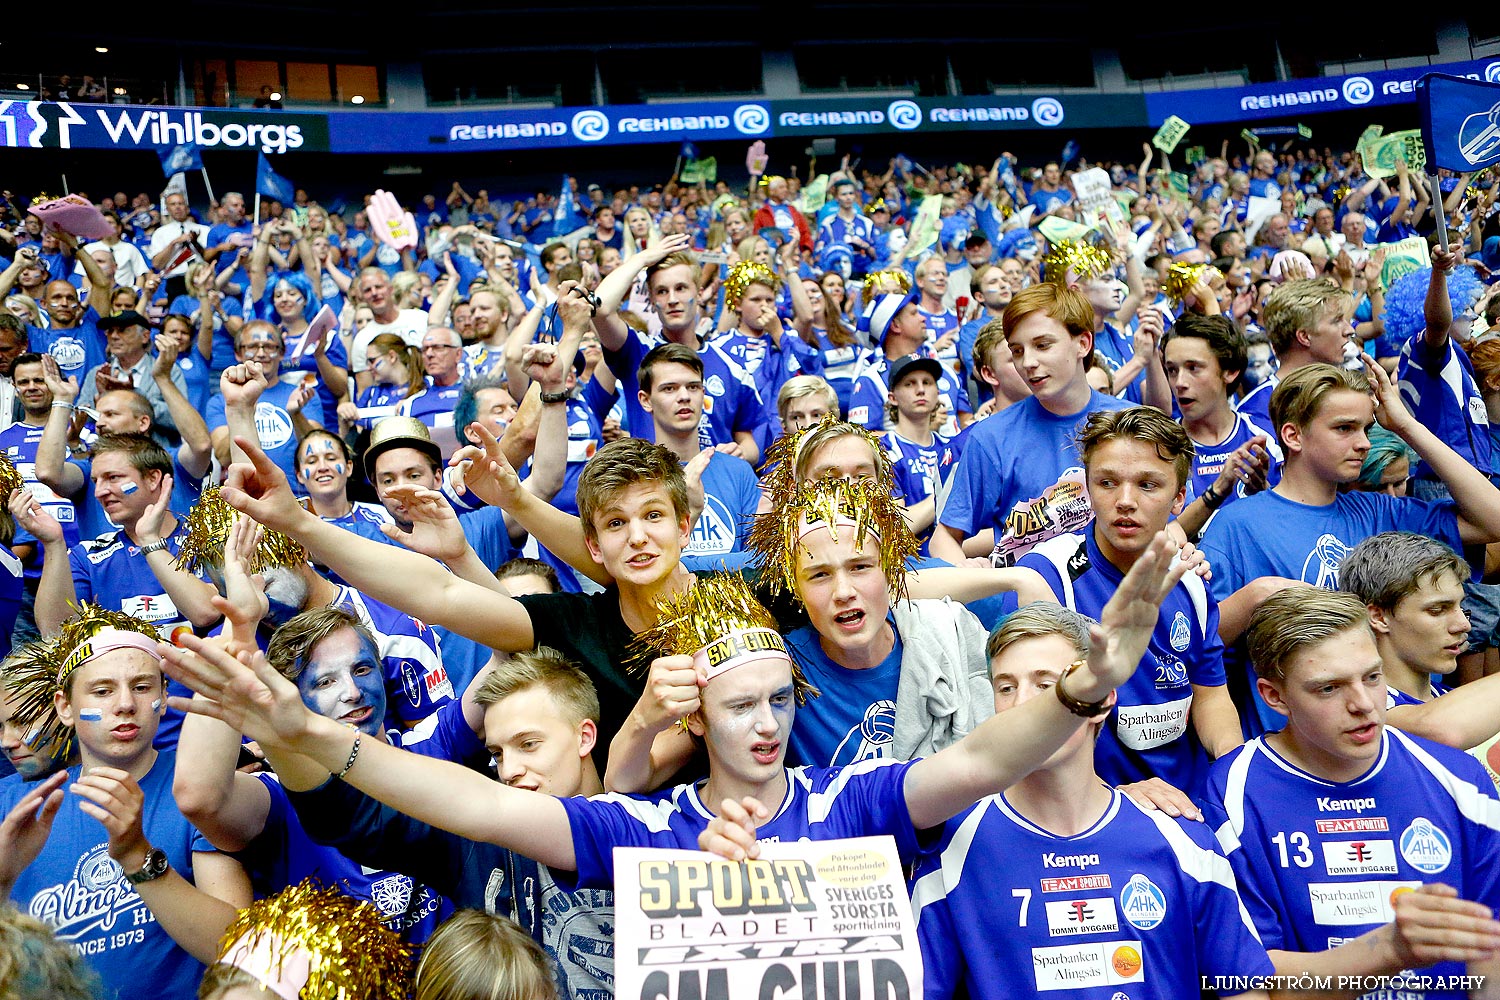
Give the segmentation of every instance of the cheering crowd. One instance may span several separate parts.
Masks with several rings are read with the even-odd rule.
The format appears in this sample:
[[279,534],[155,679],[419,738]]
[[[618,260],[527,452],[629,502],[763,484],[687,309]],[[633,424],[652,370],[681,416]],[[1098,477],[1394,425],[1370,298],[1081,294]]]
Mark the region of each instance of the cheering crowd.
[[452,189],[331,212],[303,192],[254,212],[237,191],[196,210],[185,195],[3,199],[0,235],[0,541],[1,896],[0,997],[388,997],[601,1000],[614,994],[614,847],[702,848],[733,860],[755,858],[759,842],[891,835],[906,866],[930,999],[1065,990],[1082,1000],[1193,996],[1216,976],[1221,996],[1264,995],[1303,977],[1347,977],[1346,996],[1456,997],[1500,964],[1500,808],[1488,756],[1500,724],[1500,235],[1491,177],[1366,168],[1361,154],[1288,145],[1196,159],[1182,175],[1148,144],[1140,164],[860,165],[783,178],[752,147],[747,188],[702,179],[615,190],[576,181],[520,199]]

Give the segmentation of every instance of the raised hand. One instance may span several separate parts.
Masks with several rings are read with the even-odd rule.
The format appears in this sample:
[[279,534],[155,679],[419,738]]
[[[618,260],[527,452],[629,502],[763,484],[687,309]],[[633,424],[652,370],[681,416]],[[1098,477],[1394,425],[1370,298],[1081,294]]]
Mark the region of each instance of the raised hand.
[[409,531],[392,524],[381,525],[381,530],[388,537],[410,550],[446,562],[461,558],[469,546],[454,508],[439,492],[412,485],[400,485],[388,489],[385,497],[398,501],[402,508],[401,512],[411,524]]
[[1368,353],[1359,355],[1365,366],[1371,390],[1371,396],[1375,406],[1375,417],[1380,426],[1400,435],[1413,419],[1390,376]]
[[372,233],[378,240],[398,250],[415,248],[419,240],[419,231],[410,212],[404,212],[394,195],[378,188],[366,209]]
[[646,722],[658,731],[664,730],[674,723],[699,710],[701,706],[701,690],[707,683],[706,673],[695,667],[691,655],[661,656],[652,661],[641,704],[649,706],[651,713]]
[[283,471],[268,458],[258,443],[237,435],[233,441],[250,460],[250,464],[236,463],[228,468],[221,495],[230,506],[266,526],[290,534],[300,520],[315,516],[306,511],[298,502]]
[[231,626],[235,640],[254,642],[254,630],[269,610],[263,577],[249,574],[248,567],[263,536],[263,527],[241,513],[233,522],[223,550],[222,567],[225,596],[213,596],[212,603],[225,617]]
[[259,650],[232,655],[217,644],[194,636],[184,636],[180,646],[160,644],[166,673],[201,696],[197,698],[169,697],[168,705],[176,710],[203,715],[223,721],[267,749],[290,748],[307,732],[309,724],[319,718],[304,705],[296,685],[277,672]]
[[142,821],[144,795],[137,781],[126,771],[108,767],[91,768],[70,789],[79,799],[79,810],[101,822],[108,834],[108,854],[127,872],[137,871],[143,866],[150,847],[143,830]]
[[56,815],[65,797],[63,786],[69,775],[64,769],[48,777],[20,799],[0,823],[0,891],[7,896],[18,877],[39,855],[49,836]]
[[180,351],[178,338],[165,335],[157,335],[154,339],[154,344],[157,354],[152,366],[152,378],[168,377]]
[[477,422],[469,425],[467,432],[470,438],[481,441],[481,447],[469,446],[459,450],[449,460],[450,466],[457,470],[460,484],[490,505],[507,509],[518,500],[523,492],[518,476],[505,456],[498,439],[483,425]]
[[1099,624],[1090,627],[1092,649],[1088,658],[1088,671],[1100,688],[1090,692],[1078,690],[1069,682],[1070,693],[1084,701],[1100,700],[1106,691],[1119,687],[1133,674],[1145,653],[1152,633],[1158,621],[1162,602],[1189,569],[1188,561],[1172,561],[1176,545],[1165,532],[1159,532],[1133,566],[1101,613]]
[[221,375],[221,390],[226,408],[253,408],[264,391],[270,384],[257,361],[247,361],[225,368]]
[[160,540],[162,527],[169,508],[172,496],[173,478],[169,473],[162,478],[158,499],[147,506],[137,522],[135,529],[136,540],[141,545],[147,545]]
[[737,802],[726,798],[721,804],[719,813],[698,836],[699,849],[713,853],[732,861],[739,861],[757,858],[760,853],[756,835],[757,824],[768,821],[771,813],[759,800],[748,796]]
[[77,398],[80,391],[79,384],[75,376],[63,377],[55,358],[49,354],[42,354],[42,360],[44,380],[55,402],[73,403]]
[[29,488],[19,488],[13,491],[9,499],[9,511],[19,526],[30,533],[45,545],[63,543],[65,538],[63,529],[58,521],[37,502]]

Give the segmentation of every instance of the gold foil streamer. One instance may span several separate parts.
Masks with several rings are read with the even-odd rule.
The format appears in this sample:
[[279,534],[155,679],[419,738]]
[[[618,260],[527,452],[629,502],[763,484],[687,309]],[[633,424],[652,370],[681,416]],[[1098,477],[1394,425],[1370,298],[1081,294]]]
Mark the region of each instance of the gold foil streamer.
[[1070,272],[1079,281],[1089,280],[1110,271],[1114,265],[1108,251],[1089,243],[1078,241],[1065,241],[1054,245],[1043,259],[1045,280],[1054,284],[1067,285]]
[[24,487],[24,480],[13,463],[7,456],[0,454],[0,498],[4,498],[7,502],[13,490]]
[[1174,304],[1181,305],[1195,285],[1201,280],[1210,281],[1216,276],[1222,277],[1222,273],[1212,265],[1204,263],[1196,264],[1177,262],[1169,266],[1168,273],[1162,284],[1162,290]]
[[252,943],[266,941],[278,963],[299,952],[309,960],[309,979],[299,992],[299,1000],[364,1000],[368,998],[407,997],[413,969],[411,947],[383,925],[380,912],[370,903],[357,900],[333,888],[320,888],[309,879],[241,909],[220,942],[220,962],[243,937]]
[[[787,432],[775,441],[767,451],[766,460],[762,473],[762,486],[774,511],[789,502],[796,487],[796,468],[806,448],[815,440],[821,445],[842,436],[854,436],[863,438],[872,450],[876,480],[888,486],[895,480],[888,453],[878,437],[866,428],[840,419],[836,413],[828,413],[817,423],[801,431]],[[776,581],[768,581],[774,588],[778,585]],[[841,433],[834,433],[835,427]]]
[[75,735],[72,728],[63,724],[56,714],[54,696],[60,686],[56,677],[61,659],[58,635],[18,646],[6,659],[0,684],[6,697],[11,693],[20,696],[10,721],[25,732],[24,742],[34,751],[41,751],[56,744],[55,756],[66,759],[71,755]]
[[730,268],[724,283],[726,308],[733,310],[737,309],[749,285],[756,283],[764,284],[776,292],[780,287],[780,279],[767,265],[752,261],[740,261]]
[[[178,551],[174,567],[193,574],[203,565],[222,565],[224,548],[237,512],[223,500],[218,485],[204,489],[199,500],[194,504],[186,520],[188,534]],[[274,567],[297,567],[308,560],[305,547],[277,531],[263,526],[261,539],[247,569],[252,574]]]

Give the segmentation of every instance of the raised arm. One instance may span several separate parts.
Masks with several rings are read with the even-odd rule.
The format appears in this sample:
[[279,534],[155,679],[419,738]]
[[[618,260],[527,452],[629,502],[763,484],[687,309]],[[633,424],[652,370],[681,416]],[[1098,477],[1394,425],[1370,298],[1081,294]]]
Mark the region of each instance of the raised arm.
[[77,240],[73,235],[59,229],[56,234],[60,245],[71,252],[83,269],[89,283],[88,303],[101,317],[110,313],[110,296],[113,289],[113,283],[103,272],[91,254],[80,252]]
[[[905,779],[904,794],[914,827],[920,830],[935,827],[984,796],[1001,792],[1047,760],[1083,723],[1083,719],[1069,711],[1060,698],[1040,696],[990,718],[953,746],[913,764]],[[1092,650],[1086,662],[1059,679],[1058,689],[1085,703],[1102,702],[1132,675],[1144,654],[1158,620],[1161,603],[1188,568],[1186,562],[1171,562],[1176,547],[1165,532],[1159,533],[1122,582],[1091,631]]]
[[61,525],[36,502],[28,489],[14,491],[9,501],[9,509],[17,524],[37,538],[44,548],[44,561],[35,601],[35,618],[39,632],[45,636],[56,635],[63,621],[71,615],[77,596],[72,577],[68,550]]
[[1431,250],[1432,260],[1428,289],[1424,302],[1424,315],[1425,327],[1423,338],[1424,345],[1434,351],[1441,351],[1446,348],[1452,323],[1452,308],[1447,287],[1447,274],[1459,260],[1460,254],[1435,247]]
[[690,250],[691,239],[683,233],[666,238],[629,258],[602,280],[596,292],[600,302],[594,323],[602,345],[606,350],[617,351],[624,345],[629,335],[629,328],[617,314],[622,303],[627,300],[636,278],[640,273],[675,252]]
[[159,335],[156,339],[157,356],[152,368],[153,380],[183,441],[178,453],[178,459],[185,471],[198,478],[205,476],[211,463],[212,453],[211,437],[202,415],[192,406],[173,379],[174,363],[178,355],[178,345],[175,339]]
[[36,453],[36,478],[60,496],[69,497],[78,495],[85,485],[85,479],[81,467],[68,461],[68,445],[75,417],[75,401],[80,393],[76,377],[63,378],[54,358],[50,355],[42,355],[44,379],[54,399]]
[[305,706],[295,685],[276,672],[259,652],[245,665],[208,642],[191,637],[182,640],[186,648],[163,647],[167,673],[203,696],[203,700],[170,698],[171,706],[216,717],[256,740],[274,765],[287,750],[306,757],[372,797],[420,821],[475,841],[498,844],[563,872],[576,867],[570,826],[561,802],[548,795],[511,788],[461,766],[411,753],[363,737],[338,723],[314,714]]

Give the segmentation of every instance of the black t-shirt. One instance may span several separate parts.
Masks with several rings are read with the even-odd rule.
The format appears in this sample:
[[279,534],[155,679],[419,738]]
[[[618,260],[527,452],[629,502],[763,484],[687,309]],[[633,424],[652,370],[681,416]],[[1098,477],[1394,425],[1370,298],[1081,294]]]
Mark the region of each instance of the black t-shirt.
[[[606,763],[609,744],[625,722],[644,689],[651,653],[640,650],[621,614],[618,588],[611,586],[597,594],[561,593],[521,596],[516,598],[530,615],[535,644],[552,647],[579,665],[595,684],[600,702],[599,739],[595,754],[602,775]],[[748,569],[743,572],[764,605],[773,613],[783,634],[807,623],[804,612],[793,598],[772,599],[758,583],[758,570]]]

